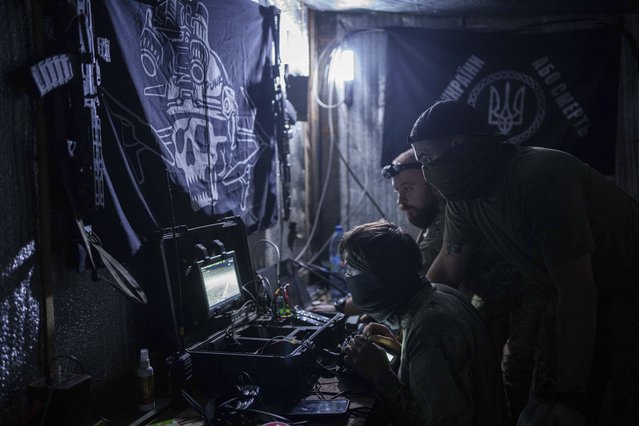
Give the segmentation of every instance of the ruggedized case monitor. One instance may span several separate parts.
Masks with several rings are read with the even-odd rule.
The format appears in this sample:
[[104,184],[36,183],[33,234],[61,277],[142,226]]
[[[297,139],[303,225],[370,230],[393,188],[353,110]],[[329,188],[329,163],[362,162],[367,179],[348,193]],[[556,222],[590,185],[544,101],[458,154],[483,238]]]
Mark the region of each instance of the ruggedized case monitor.
[[[315,360],[322,348],[335,348],[344,338],[344,315],[340,313],[318,314],[295,308],[287,317],[275,316],[270,305],[256,295],[260,280],[254,272],[245,227],[238,217],[227,217],[217,222],[196,228],[179,227],[167,230],[163,235],[160,247],[166,280],[170,285],[170,295],[178,325],[184,329],[184,346],[192,361],[194,383],[203,391],[212,394],[225,391],[245,379],[259,386],[267,393],[279,394],[298,391],[310,387],[316,374]],[[268,288],[271,294],[275,288]]]
[[209,318],[227,310],[242,298],[242,285],[234,251],[231,251],[203,260],[197,262],[197,278],[202,299],[205,304]]

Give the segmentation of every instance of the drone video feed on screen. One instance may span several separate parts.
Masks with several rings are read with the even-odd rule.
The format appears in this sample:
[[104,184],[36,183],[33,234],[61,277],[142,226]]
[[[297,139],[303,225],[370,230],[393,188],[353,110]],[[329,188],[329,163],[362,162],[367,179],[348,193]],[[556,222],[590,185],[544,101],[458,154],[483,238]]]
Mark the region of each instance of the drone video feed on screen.
[[235,264],[234,256],[230,256],[208,263],[203,262],[199,265],[209,310],[210,311],[227,301],[236,298],[240,293],[240,283]]

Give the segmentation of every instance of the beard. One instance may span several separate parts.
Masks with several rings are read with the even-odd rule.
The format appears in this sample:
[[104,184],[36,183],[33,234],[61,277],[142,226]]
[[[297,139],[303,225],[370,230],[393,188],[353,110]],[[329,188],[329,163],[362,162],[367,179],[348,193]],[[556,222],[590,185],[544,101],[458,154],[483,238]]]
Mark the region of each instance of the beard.
[[430,203],[422,208],[411,207],[414,213],[413,215],[409,215],[408,219],[411,224],[421,229],[425,229],[429,227],[433,222],[436,218],[439,205],[439,200]]

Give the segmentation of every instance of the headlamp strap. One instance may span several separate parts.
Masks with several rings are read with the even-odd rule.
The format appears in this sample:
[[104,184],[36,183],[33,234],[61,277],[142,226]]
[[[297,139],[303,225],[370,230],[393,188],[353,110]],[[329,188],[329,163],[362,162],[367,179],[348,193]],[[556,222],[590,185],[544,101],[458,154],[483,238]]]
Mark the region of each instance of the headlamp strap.
[[382,168],[382,174],[385,178],[389,179],[396,176],[401,172],[405,170],[421,168],[421,163],[416,161],[412,162],[400,164],[391,164],[386,166]]

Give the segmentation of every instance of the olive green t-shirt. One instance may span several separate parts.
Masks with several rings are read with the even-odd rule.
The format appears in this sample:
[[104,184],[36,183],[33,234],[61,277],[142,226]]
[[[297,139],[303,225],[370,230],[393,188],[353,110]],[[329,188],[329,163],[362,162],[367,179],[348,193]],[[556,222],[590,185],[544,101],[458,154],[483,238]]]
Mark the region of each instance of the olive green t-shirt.
[[[490,245],[483,239],[479,239],[476,243],[476,250],[471,258],[467,276],[463,283],[466,288],[482,298],[496,298],[523,293],[529,285],[518,272],[514,270],[512,265],[504,260],[502,256]],[[445,220],[446,202],[443,198],[439,203],[437,214],[431,225],[425,231],[421,231],[417,240],[422,256],[424,272],[427,272],[437,256],[443,243]]]
[[639,204],[607,178],[571,155],[560,151],[542,148],[513,146],[512,152],[505,160],[505,167],[492,197],[447,203],[444,244],[453,243],[463,245],[471,243],[482,236],[521,272],[530,279],[541,284],[552,285],[547,268],[565,264],[591,253],[594,276],[601,295],[626,286],[639,284]]

